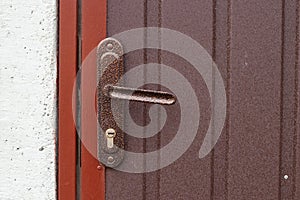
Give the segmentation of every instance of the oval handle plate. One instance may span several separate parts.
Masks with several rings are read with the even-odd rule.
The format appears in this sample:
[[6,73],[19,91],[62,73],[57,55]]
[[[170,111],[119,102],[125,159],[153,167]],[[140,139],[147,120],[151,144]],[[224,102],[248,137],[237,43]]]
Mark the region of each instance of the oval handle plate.
[[[117,111],[117,119],[112,114],[111,109],[111,99],[125,100],[165,105],[171,105],[175,103],[176,99],[175,95],[167,92],[151,90],[129,88],[120,86],[119,80],[124,71],[123,62],[123,48],[119,41],[113,38],[106,38],[98,44],[97,53],[97,67],[98,71],[97,78],[98,84],[97,93],[98,97],[97,100],[98,119],[100,126],[98,129],[98,157],[99,161],[108,167],[117,167],[122,161],[124,157],[124,134],[117,125],[116,120],[120,123],[123,123],[123,114],[122,116],[123,105],[122,101],[118,101],[118,108],[112,108]],[[114,137],[107,137],[106,130],[114,130],[115,132]]]

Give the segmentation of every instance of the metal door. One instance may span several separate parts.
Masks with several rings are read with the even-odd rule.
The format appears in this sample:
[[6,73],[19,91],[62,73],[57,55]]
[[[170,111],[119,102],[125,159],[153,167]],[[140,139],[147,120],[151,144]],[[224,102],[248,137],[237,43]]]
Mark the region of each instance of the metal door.
[[[164,67],[171,68],[183,78],[187,80],[190,87],[193,91],[199,105],[199,124],[195,137],[186,151],[172,162],[166,165],[162,149],[172,143],[183,121],[181,106],[189,102],[176,102],[173,106],[155,107],[156,117],[151,120],[151,104],[138,102],[129,102],[129,111],[133,120],[137,125],[146,127],[151,123],[164,127],[151,137],[146,136],[147,128],[144,128],[140,138],[125,133],[124,142],[126,152],[134,152],[144,156],[147,152],[156,152],[157,156],[151,161],[143,160],[144,172],[125,169],[97,167],[97,160],[92,158],[95,153],[81,152],[81,176],[80,194],[83,199],[151,199],[255,199],[300,199],[299,106],[299,1],[261,0],[250,1],[244,0],[188,0],[110,0],[83,2],[79,3],[80,44],[78,48],[83,62],[104,37],[123,37],[119,34],[137,34],[137,43],[142,37],[144,46],[124,55],[125,73],[140,65],[154,63],[147,67],[156,66],[156,83],[148,83],[153,77],[153,69],[142,68],[142,78],[145,84],[140,88],[177,93],[164,85]],[[189,59],[198,55],[193,50],[198,44],[202,48],[204,57],[208,55],[212,59],[203,61],[212,70],[207,74],[199,72]],[[96,125],[91,125],[84,117],[86,110],[82,101],[81,118],[81,130],[83,135],[89,130],[96,131]],[[203,156],[198,155],[209,129],[212,134],[210,138],[213,149]],[[225,121],[219,134],[220,111],[225,103]],[[173,42],[175,48],[182,44],[185,53],[180,50],[168,51],[165,45]],[[221,78],[225,93],[225,102],[220,102],[219,78]],[[191,53],[186,53],[184,44],[189,44],[188,40],[196,42],[189,46]],[[179,77],[175,86],[184,93]],[[91,136],[95,139],[89,139],[95,152],[96,145],[95,136]],[[156,40],[159,49],[153,48],[148,44]],[[156,169],[147,171],[149,165],[155,163]],[[88,84],[89,80],[82,78],[81,85]],[[162,126],[164,111],[168,118]],[[185,126],[184,131],[189,132],[193,127]],[[91,79],[96,79],[95,73],[90,73]],[[150,34],[154,27],[158,34]],[[129,48],[125,41],[123,49]],[[97,60],[95,51],[92,58]],[[195,122],[187,123],[194,127]]]

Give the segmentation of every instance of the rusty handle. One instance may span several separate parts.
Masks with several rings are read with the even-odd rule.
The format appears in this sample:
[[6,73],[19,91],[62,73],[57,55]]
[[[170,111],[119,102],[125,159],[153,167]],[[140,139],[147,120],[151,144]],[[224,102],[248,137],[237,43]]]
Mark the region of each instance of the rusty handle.
[[174,95],[167,92],[158,91],[141,89],[136,89],[117,86],[110,85],[106,85],[104,88],[104,94],[109,97],[112,98],[141,102],[158,104],[167,105],[171,105],[175,103],[176,99]]

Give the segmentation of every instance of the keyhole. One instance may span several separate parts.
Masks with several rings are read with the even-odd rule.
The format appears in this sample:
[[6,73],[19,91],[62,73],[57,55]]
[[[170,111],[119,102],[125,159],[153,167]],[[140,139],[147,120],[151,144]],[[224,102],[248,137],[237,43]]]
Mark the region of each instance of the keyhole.
[[114,129],[110,128],[106,130],[105,135],[106,133],[107,143],[107,147],[109,148],[113,148],[114,144],[113,140],[114,140],[115,135],[116,137],[116,131]]

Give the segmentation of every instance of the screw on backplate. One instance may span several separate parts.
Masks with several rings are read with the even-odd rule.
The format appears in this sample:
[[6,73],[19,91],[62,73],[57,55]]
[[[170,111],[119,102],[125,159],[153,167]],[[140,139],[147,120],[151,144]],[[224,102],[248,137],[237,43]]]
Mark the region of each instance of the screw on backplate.
[[109,43],[106,45],[108,51],[112,51],[113,49],[113,44]]
[[109,156],[108,159],[108,163],[111,164],[114,162],[114,158],[111,156]]

